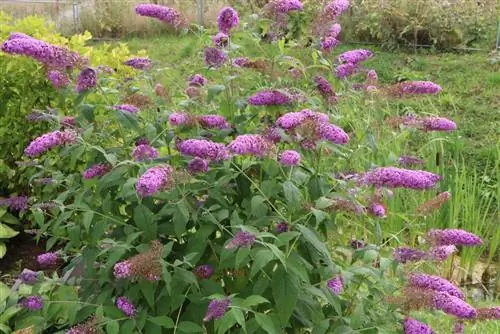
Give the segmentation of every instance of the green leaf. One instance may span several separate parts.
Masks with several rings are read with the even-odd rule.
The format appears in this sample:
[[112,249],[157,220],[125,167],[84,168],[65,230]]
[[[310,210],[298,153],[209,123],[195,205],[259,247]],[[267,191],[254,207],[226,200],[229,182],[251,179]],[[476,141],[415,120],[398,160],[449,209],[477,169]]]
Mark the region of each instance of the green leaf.
[[254,216],[259,218],[265,216],[267,213],[268,208],[266,204],[265,203],[265,198],[260,195],[257,195],[252,198],[251,203],[251,212]]
[[270,250],[266,249],[262,249],[258,251],[257,251],[253,257],[254,259],[249,278],[251,279],[256,274],[266,265],[275,258],[273,254]]
[[213,86],[208,86],[208,91],[207,102],[208,102],[212,101],[215,97],[223,91],[224,91],[226,87],[223,85],[211,85]]
[[183,332],[188,333],[202,333],[204,332],[202,327],[194,322],[184,321],[179,324],[178,329]]
[[[12,306],[3,311],[3,312],[0,316],[0,323],[5,323],[9,320],[15,315],[22,310],[24,309],[18,305],[13,305],[15,306]],[[8,297],[9,295],[10,294],[5,295]]]
[[280,332],[276,327],[271,317],[268,315],[260,313],[255,313],[255,318],[257,322],[261,327],[264,330],[269,334],[276,334]]
[[143,234],[144,241],[148,241],[156,239],[157,235],[157,225],[153,214],[146,206],[142,205],[138,205],[134,210],[133,218],[135,223],[140,230],[144,231],[144,236]]
[[269,300],[261,296],[257,295],[252,295],[248,297],[243,301],[242,306],[249,308],[251,308],[252,306],[261,305],[259,304],[269,303]]
[[15,236],[19,233],[8,226],[0,223],[0,239],[4,239],[11,238]]
[[[7,247],[5,243],[0,241],[0,259],[4,257],[7,251]],[[0,296],[1,298],[1,294]]]
[[292,314],[298,299],[299,291],[298,284],[294,276],[285,271],[283,267],[279,267],[273,275],[271,284],[272,288],[272,293],[275,303],[275,308],[282,325],[286,325],[289,319]]
[[175,326],[174,322],[170,317],[166,316],[158,316],[156,317],[149,317],[148,320],[164,328],[172,328]]
[[0,283],[0,305],[8,298],[10,294],[10,290],[8,286],[1,282]]
[[106,329],[106,333],[109,334],[118,334],[119,332],[119,325],[117,321],[112,321],[108,323],[107,322]]
[[152,282],[146,280],[142,280],[139,284],[141,290],[147,302],[152,309],[154,309],[155,302],[154,295],[155,289],[155,285],[150,283]]
[[236,319],[234,314],[231,309],[230,311],[225,314],[222,318],[215,321],[215,323],[216,333],[221,334],[227,333],[229,329],[230,329],[237,323],[237,319]]
[[332,262],[330,254],[328,250],[328,249],[324,243],[320,241],[316,234],[310,229],[305,226],[298,224],[297,223],[297,228],[299,229],[306,241],[312,245],[325,259],[329,260],[330,264]]
[[86,231],[88,232],[90,228],[91,223],[94,216],[94,212],[92,211],[87,211],[83,213],[82,218],[82,223],[85,228]]
[[296,210],[297,209],[301,207],[300,204],[302,201],[303,197],[301,191],[290,181],[286,181],[283,185],[283,187],[285,198],[290,209]]
[[250,248],[246,247],[242,247],[244,248],[239,248],[236,254],[236,268],[240,268],[242,265],[246,265],[248,263],[250,251]]

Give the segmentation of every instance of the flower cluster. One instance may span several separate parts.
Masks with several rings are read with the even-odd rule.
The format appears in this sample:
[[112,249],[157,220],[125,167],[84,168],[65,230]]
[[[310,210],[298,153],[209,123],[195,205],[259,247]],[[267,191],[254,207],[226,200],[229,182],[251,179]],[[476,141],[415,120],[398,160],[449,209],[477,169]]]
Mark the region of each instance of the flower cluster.
[[327,284],[328,289],[334,294],[337,295],[339,295],[342,291],[344,287],[344,282],[342,276],[336,276],[328,281]]
[[475,246],[483,244],[482,239],[477,236],[469,232],[459,229],[431,229],[427,234],[426,238],[432,245],[441,246],[448,245]]
[[135,307],[129,299],[125,297],[118,297],[116,300],[116,307],[124,313],[127,317],[132,318],[136,316],[137,311]]
[[288,232],[290,227],[288,223],[284,221],[277,223],[276,226],[276,233],[281,233]]
[[301,158],[300,154],[297,152],[293,150],[285,150],[287,151],[283,151],[280,155],[280,163],[285,166],[296,166],[300,164]]
[[228,309],[231,304],[231,302],[230,298],[225,298],[221,300],[214,299],[216,300],[211,300],[208,305],[207,311],[203,319],[206,322],[212,320],[216,320],[222,318],[225,313],[226,313]]
[[210,278],[213,274],[214,272],[214,268],[211,266],[207,264],[203,264],[205,265],[201,265],[194,268],[193,272],[198,278],[202,279],[206,279]]
[[202,87],[206,85],[208,81],[203,75],[199,74],[195,74],[189,78],[189,86],[191,86]]
[[331,85],[326,78],[319,76],[317,76],[313,78],[313,80],[316,85],[316,87],[319,92],[327,102],[332,103],[336,103],[338,99],[336,94],[333,89]]
[[218,68],[222,66],[228,59],[228,58],[225,52],[217,48],[206,48],[204,52],[205,62],[206,65],[210,67]]
[[111,166],[108,164],[99,163],[92,166],[87,169],[83,172],[83,178],[86,179],[90,179],[98,177],[100,177],[106,174],[111,170]]
[[245,231],[241,231],[235,234],[235,235],[229,242],[226,246],[227,249],[240,248],[246,248],[250,247],[254,244],[256,240],[256,236],[253,234],[249,232]]
[[227,47],[229,44],[229,35],[225,34],[227,33],[220,32],[213,36],[212,40],[214,44],[214,46],[220,48]]
[[340,44],[338,37],[341,31],[341,27],[340,24],[336,23],[331,25],[331,26],[326,32],[322,38],[320,42],[320,46],[323,51],[327,53],[329,53],[332,49]]
[[136,6],[135,11],[138,15],[143,16],[155,18],[159,20],[168,24],[177,29],[181,27],[186,23],[184,19],[179,12],[172,8],[164,6],[153,4],[140,4]]
[[66,334],[98,334],[102,333],[97,324],[97,320],[96,317],[92,317],[85,322],[77,325],[71,328],[67,331],[66,330]]
[[203,173],[207,172],[209,167],[209,163],[207,160],[197,157],[188,162],[187,169],[191,174]]
[[228,145],[228,149],[233,153],[239,155],[252,155],[260,157],[267,155],[269,153],[273,146],[265,137],[260,135],[255,135],[247,134],[238,136]]
[[52,84],[56,89],[61,89],[66,87],[70,84],[70,80],[67,74],[66,73],[59,70],[52,70],[47,73],[47,77]]
[[134,58],[131,58],[124,62],[124,64],[138,70],[146,70],[150,69],[152,65],[152,61],[147,57],[138,57]]
[[35,295],[33,296],[29,296],[22,299],[20,303],[22,307],[26,308],[30,311],[34,311],[41,310],[44,306],[44,302],[42,297],[40,296]]
[[34,157],[38,156],[47,151],[53,148],[67,144],[75,143],[76,139],[76,133],[70,130],[63,131],[54,131],[43,135],[39,137],[34,140],[28,145],[24,151],[24,154],[30,157]]
[[190,118],[186,113],[182,112],[175,112],[169,115],[169,124],[174,126],[178,126],[186,124],[190,121]]
[[25,211],[28,209],[29,205],[29,198],[26,196],[14,196],[4,199],[0,199],[0,206],[5,206],[10,208],[11,210],[16,211]]
[[366,173],[363,177],[363,182],[377,187],[398,188],[406,188],[418,190],[431,188],[434,187],[441,178],[440,176],[426,171],[401,169],[394,167],[380,167]]
[[129,104],[119,104],[121,105],[117,105],[113,106],[113,109],[116,110],[126,112],[133,114],[134,114],[140,111],[136,106]]
[[263,90],[253,95],[248,98],[248,103],[255,106],[283,105],[293,103],[294,99],[293,95],[286,91],[282,90]]
[[39,265],[44,266],[49,266],[53,265],[57,263],[59,257],[58,257],[57,253],[51,252],[46,252],[48,253],[44,253],[37,256],[37,261]]
[[77,93],[81,93],[93,88],[97,85],[97,71],[92,68],[88,67],[82,70],[79,75],[77,79],[77,85],[75,89]]
[[330,0],[323,9],[323,12],[329,16],[331,20],[336,20],[338,16],[339,16],[350,7],[348,6],[350,5],[348,0]]
[[226,34],[229,34],[230,30],[233,28],[237,27],[239,24],[239,17],[237,12],[231,7],[223,7],[219,13],[217,20],[219,32]]
[[159,154],[157,150],[153,147],[147,144],[143,144],[141,145],[137,145],[134,150],[132,154],[133,157],[135,161],[141,161],[152,160],[158,158]]
[[426,258],[426,253],[423,251],[418,249],[414,249],[406,247],[395,248],[393,255],[394,259],[398,262],[404,264],[410,262],[414,262],[422,260]]
[[162,267],[159,261],[161,257],[163,246],[159,241],[153,241],[149,250],[143,253],[138,254],[124,261],[116,263],[114,267],[114,275],[116,279],[133,278],[135,279],[142,278],[153,281],[160,278],[162,271]]
[[197,116],[197,120],[200,125],[204,128],[209,129],[225,129],[230,128],[229,124],[223,116],[217,115],[203,115],[198,117]]
[[428,94],[435,95],[442,91],[442,88],[438,85],[432,82],[428,81],[405,81],[407,82],[402,82],[387,88],[387,91],[390,95],[402,97],[407,96]]
[[445,292],[460,299],[464,299],[464,295],[461,290],[454,285],[450,282],[442,277],[429,275],[421,273],[411,273],[408,278],[408,285],[412,287],[423,289],[428,289],[437,291],[441,292]]
[[19,279],[25,284],[33,284],[38,281],[38,277],[39,273],[28,269],[24,269],[22,273],[20,274]]
[[162,165],[148,169],[139,179],[136,185],[136,189],[137,193],[140,197],[148,197],[170,186],[172,182],[171,176],[173,172],[172,166],[166,165]]
[[410,318],[406,318],[404,321],[404,326],[403,324],[404,332],[406,334],[434,334],[434,331],[426,324],[414,319]]
[[222,144],[213,142],[209,140],[203,139],[188,139],[177,143],[177,148],[180,153],[187,156],[191,156],[213,161],[227,160],[229,157],[229,153],[226,147]]

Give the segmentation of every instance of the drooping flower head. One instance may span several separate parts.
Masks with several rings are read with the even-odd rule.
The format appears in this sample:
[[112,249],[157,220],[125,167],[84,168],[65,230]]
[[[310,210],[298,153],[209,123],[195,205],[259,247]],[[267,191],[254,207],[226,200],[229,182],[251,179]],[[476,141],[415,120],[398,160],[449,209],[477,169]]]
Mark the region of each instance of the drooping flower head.
[[417,213],[422,214],[427,214],[432,212],[438,209],[451,198],[451,193],[446,191],[439,194],[435,197],[425,202],[416,209]]
[[227,47],[229,44],[229,37],[226,33],[220,32],[213,36],[212,40],[214,44],[215,47],[222,48]]
[[52,84],[56,89],[61,89],[68,86],[70,84],[70,80],[67,74],[61,71],[57,70],[52,70],[47,73],[47,77]]
[[449,245],[474,246],[481,245],[483,242],[480,237],[464,230],[458,229],[431,229],[427,234],[426,240],[433,245],[440,246]]
[[427,257],[429,260],[436,261],[444,261],[450,256],[454,253],[458,251],[456,247],[453,245],[448,245],[446,246],[441,246],[431,247],[427,253]]
[[427,289],[444,292],[461,299],[464,299],[464,295],[462,291],[450,282],[442,277],[436,276],[420,273],[411,273],[408,277],[408,285],[416,288]]
[[175,112],[169,115],[169,124],[176,126],[187,124],[190,120],[190,118],[186,113],[182,112]]
[[247,57],[237,57],[233,59],[232,64],[233,67],[249,67],[252,61]]
[[228,149],[233,153],[239,155],[252,155],[260,157],[267,155],[272,148],[272,144],[264,137],[260,135],[252,135],[248,134],[238,136],[228,145]]
[[111,166],[108,164],[99,163],[91,166],[83,172],[83,178],[86,179],[90,179],[98,177],[100,177],[106,174],[111,170]]
[[133,114],[134,114],[140,111],[136,106],[129,104],[120,104],[122,105],[117,105],[113,106],[113,109],[116,110],[126,112]]
[[365,61],[373,56],[373,52],[369,50],[361,49],[354,49],[356,50],[351,50],[343,53],[339,55],[338,60],[341,63],[359,64],[360,63],[364,61]]
[[316,87],[325,100],[326,100],[330,103],[334,103],[338,101],[337,96],[333,89],[331,85],[326,78],[319,76],[317,76],[313,78],[313,80],[316,85]]
[[453,131],[457,129],[456,123],[446,118],[440,117],[425,117],[427,118],[422,118],[419,122],[420,128],[425,131],[438,131],[449,132]]
[[152,61],[147,57],[138,57],[134,58],[131,58],[124,62],[124,64],[138,70],[146,70],[150,69],[152,65]]
[[404,321],[404,334],[434,334],[434,331],[426,324],[414,319],[410,318],[406,318]]
[[25,211],[28,209],[29,205],[29,198],[26,196],[12,196],[10,197],[5,199],[1,199],[0,202],[0,206],[6,206],[10,208],[11,210],[16,211]]
[[46,252],[48,253],[44,253],[37,256],[37,261],[39,265],[44,266],[49,266],[53,265],[57,263],[59,257],[58,257],[57,253],[53,252]]
[[356,64],[350,63],[345,63],[337,66],[335,70],[335,74],[338,78],[343,79],[344,79],[358,72],[360,67]]
[[36,311],[42,309],[44,305],[43,299],[41,296],[35,295],[33,296],[29,296],[22,299],[20,303],[22,307],[26,308],[30,311]]
[[199,74],[195,74],[189,78],[189,86],[191,86],[202,87],[206,85],[208,81],[203,75]]
[[442,88],[438,85],[432,82],[428,81],[405,81],[407,82],[402,82],[388,88],[391,95],[396,95],[401,97],[411,95],[419,95],[428,94],[433,95],[437,94],[442,91]]
[[280,163],[285,166],[296,166],[300,164],[301,158],[300,154],[297,152],[293,150],[285,150],[287,151],[283,151],[280,155]]
[[394,259],[398,262],[404,264],[410,262],[414,262],[423,260],[426,256],[426,253],[422,250],[405,247],[395,248],[393,255]]
[[204,52],[204,54],[205,64],[210,67],[218,68],[222,66],[228,59],[228,58],[225,52],[217,48],[206,48]]
[[222,318],[225,313],[226,313],[228,309],[231,304],[231,301],[229,297],[219,300],[215,299],[210,301],[205,315],[203,319],[204,322],[207,322],[211,320],[216,320]]
[[19,275],[19,279],[25,284],[33,284],[38,281],[38,277],[39,273],[28,269],[24,269],[22,273]]
[[153,147],[147,144],[143,144],[145,145],[137,145],[134,150],[132,154],[133,157],[135,161],[143,161],[152,160],[158,158],[159,154],[157,150]]
[[97,71],[92,68],[88,67],[82,70],[79,75],[77,79],[77,85],[75,89],[77,93],[80,93],[88,90],[95,87],[97,84]]
[[177,143],[177,148],[181,154],[188,156],[197,157],[208,160],[215,161],[225,160],[229,158],[229,153],[225,145],[218,143],[213,142],[209,140],[203,139],[189,139]]
[[198,278],[202,279],[206,279],[210,278],[213,274],[214,273],[214,269],[211,265],[205,264],[204,265],[200,265],[194,268],[193,272]]
[[363,182],[377,187],[398,188],[406,188],[418,190],[431,188],[434,187],[441,178],[440,176],[426,171],[401,169],[394,167],[380,167],[366,173],[363,177]]
[[473,319],[477,316],[477,312],[472,306],[467,303],[462,299],[452,295],[446,292],[436,292],[434,299],[435,303],[435,307],[450,315],[454,316],[461,319]]
[[121,279],[131,277],[132,275],[131,263],[128,261],[123,261],[115,264],[113,274],[116,279]]
[[71,144],[76,142],[76,132],[69,130],[63,131],[54,131],[43,135],[37,138],[30,143],[24,151],[24,154],[30,157],[36,157],[49,150],[56,147],[62,146],[66,144]]
[[192,174],[205,173],[208,171],[208,166],[209,164],[207,160],[197,157],[188,162],[187,170]]
[[330,26],[330,27],[325,33],[321,40],[320,44],[321,48],[324,52],[329,52],[336,46],[340,44],[338,37],[341,31],[341,27],[339,23],[335,23]]
[[220,10],[220,11],[217,19],[219,31],[220,32],[227,34],[229,34],[230,30],[233,28],[237,27],[239,24],[239,17],[237,12],[231,7],[225,7]]
[[249,232],[245,231],[241,231],[235,234],[235,235],[229,242],[226,246],[227,249],[240,248],[246,248],[250,247],[254,244],[256,240],[256,236],[253,234]]
[[177,29],[181,27],[185,24],[185,20],[179,12],[172,8],[164,6],[153,4],[140,4],[136,6],[135,10],[138,15],[143,16],[155,18],[163,22],[168,24]]
[[328,288],[333,294],[338,295],[341,293],[344,287],[344,282],[343,277],[339,275],[331,279],[327,282],[327,286]]
[[292,11],[299,11],[303,9],[303,5],[300,0],[274,0],[275,4],[275,10],[279,13],[284,13],[284,14],[288,13]]
[[61,121],[61,125],[68,127],[75,127],[76,125],[76,118],[72,116],[64,116]]
[[114,275],[116,279],[132,278],[136,279],[141,278],[152,281],[159,280],[162,273],[162,267],[160,261],[163,249],[163,245],[158,241],[153,241],[149,250],[138,254],[124,261],[116,263],[114,267]]
[[166,188],[171,184],[172,180],[171,178],[173,171],[172,167],[168,165],[163,165],[149,168],[139,179],[136,184],[136,188],[137,194],[141,197],[148,197]]
[[378,202],[372,202],[369,208],[370,213],[376,217],[377,217],[381,218],[386,217],[386,211],[385,207],[382,203]]
[[125,297],[118,297],[116,300],[116,307],[124,313],[127,317],[131,318],[135,317],[135,316],[137,312],[135,307],[129,299]]
[[223,116],[217,115],[202,115],[204,116],[199,116],[197,119],[199,123],[203,128],[212,129],[225,129],[230,128],[229,124]]
[[262,90],[253,95],[248,98],[248,103],[255,106],[272,105],[283,105],[293,103],[294,99],[293,95],[283,90]]
[[345,131],[339,127],[329,123],[319,123],[317,129],[317,133],[320,140],[325,140],[338,145],[345,144],[349,143],[349,137]]
[[103,332],[99,329],[97,319],[95,316],[90,318],[85,322],[74,326],[68,330],[65,334],[100,334]]
[[290,228],[288,223],[284,221],[282,221],[277,224],[276,225],[276,233],[280,234],[281,233],[288,232],[289,228]]
[[349,1],[347,0],[330,0],[323,9],[323,12],[332,20],[336,20],[338,16],[339,16],[345,11],[349,8]]

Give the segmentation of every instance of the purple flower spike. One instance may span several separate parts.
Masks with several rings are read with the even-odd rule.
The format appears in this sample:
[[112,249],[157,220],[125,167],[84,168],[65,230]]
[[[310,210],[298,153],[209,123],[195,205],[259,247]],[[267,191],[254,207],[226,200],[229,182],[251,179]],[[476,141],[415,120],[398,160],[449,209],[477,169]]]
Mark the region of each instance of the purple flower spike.
[[291,11],[299,11],[303,9],[303,5],[300,0],[277,0],[275,10],[279,13],[283,13],[285,14],[290,12]]
[[326,78],[319,76],[312,78],[316,85],[316,87],[325,100],[326,100],[330,103],[334,103],[338,101],[337,96],[333,89],[331,85]]
[[24,269],[24,270],[20,275],[19,277],[21,281],[25,284],[33,284],[37,282],[38,280],[38,272],[32,271],[28,269]]
[[239,24],[239,17],[237,12],[231,7],[225,7],[220,10],[217,20],[219,31],[226,34],[229,34],[230,30],[233,28],[237,27]]
[[231,300],[227,296],[227,298],[220,300],[213,300],[209,302],[208,306],[207,311],[203,320],[205,322],[215,319],[213,320],[221,319],[226,312],[231,304]]
[[212,129],[226,129],[230,127],[229,123],[226,120],[223,116],[217,115],[204,115],[198,117],[198,121],[203,128]]
[[76,132],[69,130],[63,131],[54,131],[43,135],[39,137],[32,141],[24,151],[24,154],[30,157],[36,157],[49,150],[56,147],[74,143],[76,140]]
[[341,145],[349,143],[349,137],[344,130],[332,124],[328,123],[320,123],[318,126],[318,132],[320,139],[329,141],[335,144]]
[[183,125],[189,122],[189,117],[186,113],[180,112],[173,112],[169,117],[169,124],[173,126],[176,126]]
[[172,167],[168,165],[161,165],[163,166],[158,166],[148,169],[139,179],[136,185],[136,189],[137,193],[140,197],[147,197],[151,196],[156,193],[169,186],[172,181],[171,178],[173,171]]
[[301,158],[300,154],[297,152],[293,150],[286,150],[281,153],[280,158],[280,163],[285,166],[296,166],[300,164]]
[[400,263],[405,264],[409,262],[414,262],[419,261],[425,258],[426,256],[425,252],[417,249],[415,249],[404,247],[400,247],[402,248],[396,248],[394,251],[393,256],[395,260],[396,261]]
[[150,69],[152,65],[152,61],[149,58],[145,57],[137,57],[135,58],[131,58],[124,62],[124,64],[138,70],[146,70]]
[[408,278],[408,284],[413,287],[424,289],[428,289],[437,291],[441,292],[445,292],[460,299],[464,299],[464,295],[461,290],[454,285],[450,282],[442,277],[429,275],[421,273],[411,273]]
[[149,145],[145,144],[143,145],[137,145],[134,150],[132,154],[133,157],[135,161],[143,161],[152,160],[158,158],[159,154],[157,150],[153,147]]
[[404,321],[404,334],[434,334],[433,330],[426,324],[411,318],[406,318]]
[[434,298],[435,306],[439,309],[448,314],[456,317],[462,319],[474,319],[477,315],[477,311],[463,300],[452,295],[446,292],[436,292]]
[[229,44],[229,37],[226,33],[220,32],[213,36],[212,40],[214,44],[214,46],[220,48],[227,47]]
[[453,245],[449,245],[447,246],[443,246],[431,247],[428,252],[427,257],[429,260],[438,261],[444,261],[448,258],[454,253],[458,251],[456,247]]
[[348,63],[357,65],[361,62],[365,61],[373,56],[373,52],[372,52],[368,50],[361,49],[357,49],[355,50],[351,50],[343,53],[338,57],[338,61],[341,63]]
[[364,183],[372,185],[376,187],[399,188],[406,188],[418,190],[433,188],[441,178],[440,176],[429,172],[418,170],[410,170],[393,167],[380,167],[366,173],[363,178]]
[[431,229],[427,235],[427,239],[431,244],[439,246],[450,245],[473,246],[481,245],[484,242],[476,235],[461,229]]
[[328,289],[333,293],[333,294],[338,295],[341,293],[344,287],[344,282],[342,277],[340,276],[336,276],[328,281],[327,284]]
[[124,297],[118,297],[116,300],[116,307],[122,311],[127,317],[131,318],[135,317],[135,316],[137,312],[135,307],[128,298]]
[[254,244],[256,240],[256,236],[253,234],[249,232],[245,231],[240,231],[232,238],[226,246],[227,249],[240,248],[246,248],[250,247]]
[[44,266],[50,266],[56,264],[58,260],[58,256],[56,253],[52,252],[46,252],[48,253],[44,253],[37,256],[37,261],[39,265]]
[[195,74],[189,78],[189,86],[191,86],[202,87],[206,85],[208,81],[203,75],[199,74]]
[[96,164],[92,166],[83,172],[83,178],[86,179],[90,179],[98,177],[100,177],[106,174],[111,170],[111,166],[109,164],[105,164],[99,163],[101,164]]
[[211,265],[205,264],[204,265],[196,266],[198,267],[194,268],[193,272],[198,278],[203,279],[208,279],[213,275],[214,271],[213,267]]
[[26,211],[29,207],[29,198],[26,196],[13,196],[8,198],[0,200],[0,206],[6,206],[15,211]]
[[172,26],[177,29],[181,27],[184,23],[184,20],[180,13],[175,10],[175,9],[164,6],[153,4],[140,4],[136,6],[135,10],[138,15],[143,16],[155,18]]
[[381,218],[386,217],[386,210],[383,204],[378,202],[373,202],[370,206],[369,210],[371,214],[372,214],[376,217],[377,217]]
[[247,67],[251,64],[251,60],[247,57],[236,57],[232,62],[232,66],[235,67]]
[[255,106],[272,105],[283,105],[293,103],[294,99],[292,95],[284,91],[278,90],[263,90],[253,95],[248,98],[248,103]]
[[429,81],[414,81],[410,82],[404,82],[400,84],[399,91],[400,95],[411,95],[430,94],[434,95],[439,93],[443,89],[438,85]]
[[61,71],[56,70],[52,70],[48,72],[47,77],[51,82],[54,87],[58,90],[68,86],[70,82],[69,78],[67,74]]
[[21,300],[21,306],[29,310],[30,311],[35,311],[39,310],[43,308],[44,304],[43,300],[41,296],[29,296]]
[[188,164],[187,168],[188,170],[191,174],[206,173],[208,170],[208,161],[198,157],[193,158]]
[[77,79],[77,85],[75,89],[77,93],[80,93],[89,90],[97,85],[97,73],[94,69],[87,67],[81,71]]
[[288,232],[289,230],[289,224],[287,222],[281,221],[283,222],[279,222],[276,226],[276,233],[280,234],[281,233]]
[[217,48],[206,48],[204,52],[205,64],[210,67],[218,68],[222,66],[228,59],[228,58],[224,51],[221,50]]
[[116,279],[120,279],[127,278],[131,276],[132,276],[132,272],[131,263],[128,261],[123,261],[115,264],[113,273]]
[[122,105],[117,105],[113,106],[113,109],[116,110],[126,112],[133,114],[134,114],[140,111],[138,107],[128,104],[120,104]]
[[214,161],[218,161],[225,160],[229,159],[229,153],[226,147],[222,144],[203,139],[189,139],[177,143],[177,148],[181,154],[188,156],[197,157],[208,160]]
[[345,11],[349,8],[349,1],[347,0],[331,0],[331,1],[327,3],[323,10],[326,15],[332,20],[336,20],[338,16],[339,16]]
[[272,146],[272,144],[264,137],[260,135],[251,135],[241,135],[236,137],[228,146],[228,148],[232,153],[240,155],[252,155],[260,157],[264,156],[268,153]]
[[338,78],[343,79],[344,79],[358,72],[360,67],[356,64],[350,63],[346,63],[344,64],[338,65],[335,70],[335,73]]
[[421,123],[422,130],[427,131],[438,131],[449,132],[453,131],[457,129],[456,123],[446,118],[438,117],[426,117],[428,118],[424,118],[420,121]]

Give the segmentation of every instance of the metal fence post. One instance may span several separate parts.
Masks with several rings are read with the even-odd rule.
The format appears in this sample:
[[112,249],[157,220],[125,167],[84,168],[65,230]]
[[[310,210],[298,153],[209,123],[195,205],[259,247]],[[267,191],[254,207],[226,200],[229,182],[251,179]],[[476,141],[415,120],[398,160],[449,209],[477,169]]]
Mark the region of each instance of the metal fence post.
[[499,22],[497,31],[496,46],[496,50],[497,52],[500,47],[500,22]]
[[204,4],[205,0],[197,0],[197,20],[199,25],[203,26],[204,24]]
[[73,0],[72,3],[73,24],[73,26],[74,33],[77,33],[78,31],[78,20],[79,16],[78,9],[78,0]]

